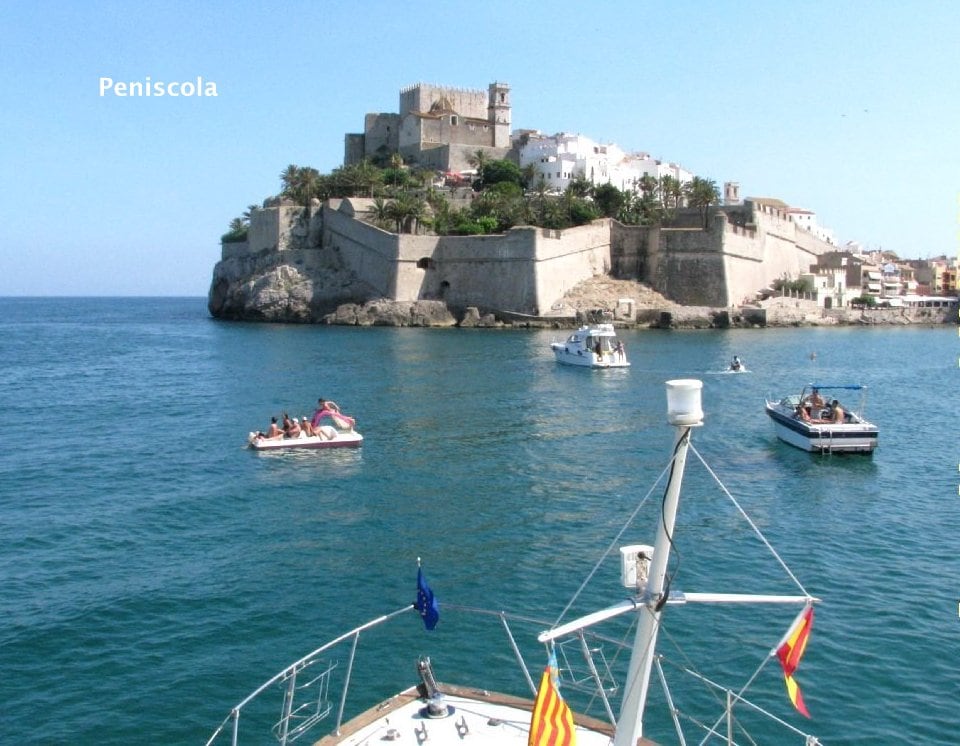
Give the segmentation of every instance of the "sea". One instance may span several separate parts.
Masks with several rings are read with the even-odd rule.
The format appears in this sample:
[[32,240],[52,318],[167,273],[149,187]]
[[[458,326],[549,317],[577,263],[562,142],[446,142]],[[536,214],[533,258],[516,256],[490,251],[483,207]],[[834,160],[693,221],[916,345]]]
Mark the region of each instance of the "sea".
[[[671,562],[674,588],[692,591],[809,593],[820,599],[809,644],[796,675],[811,718],[793,711],[775,658],[757,676],[758,696],[786,721],[830,744],[960,744],[960,450],[957,439],[958,334],[956,326],[622,331],[631,368],[600,371],[559,366],[548,347],[564,330],[367,328],[225,322],[210,318],[203,298],[0,298],[0,409],[6,416],[0,459],[0,740],[4,744],[202,744],[240,699],[287,664],[352,626],[413,601],[418,559],[440,604],[442,632],[445,604],[495,608],[554,621],[590,573],[605,577],[611,603],[624,597],[614,543],[652,543],[657,522],[643,510],[623,534],[624,523],[649,494],[658,495],[675,434],[666,420],[665,381],[691,377],[703,381],[704,425],[694,430]],[[810,384],[866,384],[866,415],[880,426],[880,446],[872,456],[814,456],[779,442],[763,410],[765,397],[780,398]],[[711,678],[742,684],[786,631],[797,609],[774,609],[766,631],[745,633],[734,610],[698,618],[690,605],[665,610],[665,635],[688,640]],[[283,413],[310,415],[319,396],[337,401],[365,437],[363,448],[267,455],[246,449],[247,435]],[[480,664],[489,641],[473,637],[463,659],[433,658],[438,679],[481,684],[491,667]],[[406,671],[385,670],[369,687],[375,700],[414,682],[416,647]],[[726,495],[748,514],[797,582],[774,561]],[[665,717],[645,734],[663,744],[677,741]],[[727,372],[733,354],[745,361],[747,373]]]

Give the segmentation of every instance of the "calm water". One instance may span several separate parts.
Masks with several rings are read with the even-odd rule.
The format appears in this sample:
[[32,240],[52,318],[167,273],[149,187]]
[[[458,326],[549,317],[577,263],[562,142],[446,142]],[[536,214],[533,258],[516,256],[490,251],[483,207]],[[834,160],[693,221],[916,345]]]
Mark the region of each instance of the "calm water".
[[[707,425],[695,433],[694,446],[751,514],[809,591],[823,599],[798,678],[814,720],[804,723],[790,711],[775,667],[765,669],[759,686],[782,715],[832,744],[960,742],[960,658],[957,406],[957,328],[809,329],[625,334],[630,370],[595,372],[558,367],[547,350],[555,332],[333,328],[219,323],[207,318],[204,299],[0,299],[0,400],[8,421],[0,461],[0,739],[5,743],[202,743],[235,703],[263,679],[337,632],[411,600],[418,555],[440,600],[555,617],[666,463],[673,435],[665,420],[665,379],[702,378]],[[868,414],[881,426],[881,447],[873,457],[814,457],[777,442],[762,410],[763,395],[788,393],[813,380],[869,384]],[[680,519],[691,524],[687,538],[678,534],[683,590],[765,590],[766,570],[734,557],[751,539],[723,502],[690,498],[709,481],[693,459]],[[318,396],[337,399],[368,439],[359,451],[257,455],[243,448],[246,434],[285,409],[307,415]],[[734,615],[719,613],[698,626],[680,609],[672,633],[691,632],[711,674],[735,670],[744,633]],[[722,373],[733,353],[743,357],[751,373]],[[384,690],[410,682],[416,649],[408,672],[393,673]],[[647,522],[628,541],[652,542],[654,527]],[[462,678],[437,659],[439,679]],[[708,575],[725,579],[723,588],[703,583]]]

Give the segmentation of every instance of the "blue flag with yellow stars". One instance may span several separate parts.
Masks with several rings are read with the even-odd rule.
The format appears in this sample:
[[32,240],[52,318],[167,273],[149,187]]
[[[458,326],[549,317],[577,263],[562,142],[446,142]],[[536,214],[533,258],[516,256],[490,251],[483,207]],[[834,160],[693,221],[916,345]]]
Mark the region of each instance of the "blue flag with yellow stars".
[[427,630],[433,630],[437,625],[439,618],[439,610],[438,603],[424,577],[422,572],[422,568],[418,567],[417,588],[417,595],[415,606],[421,617]]

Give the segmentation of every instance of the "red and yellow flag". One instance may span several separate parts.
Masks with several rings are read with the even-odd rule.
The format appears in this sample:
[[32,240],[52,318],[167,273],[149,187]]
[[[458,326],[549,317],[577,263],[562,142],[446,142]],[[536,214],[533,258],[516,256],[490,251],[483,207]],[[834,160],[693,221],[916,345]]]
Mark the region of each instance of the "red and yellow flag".
[[802,714],[809,718],[809,713],[804,703],[801,691],[793,676],[804,653],[813,623],[813,606],[809,604],[798,615],[784,639],[776,651],[784,672],[786,686],[788,695],[795,708]]
[[576,739],[572,712],[557,690],[554,684],[550,665],[548,664],[542,676],[533,709],[528,741],[528,746],[575,746]]

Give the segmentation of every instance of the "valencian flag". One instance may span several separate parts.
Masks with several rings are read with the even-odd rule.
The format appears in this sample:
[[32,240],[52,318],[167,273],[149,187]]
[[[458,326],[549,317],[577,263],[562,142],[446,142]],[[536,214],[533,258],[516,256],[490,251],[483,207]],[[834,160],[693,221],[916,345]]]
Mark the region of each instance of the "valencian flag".
[[797,617],[779,646],[775,651],[783,669],[786,683],[787,692],[794,706],[800,713],[809,718],[809,713],[804,703],[801,691],[793,676],[804,653],[813,623],[813,605],[808,603]]
[[433,593],[424,577],[418,559],[417,596],[414,605],[421,617],[427,630],[433,630],[437,625],[439,618],[439,608],[438,603]]
[[528,746],[575,746],[576,738],[572,711],[559,694],[554,680],[557,669],[556,655],[551,652],[550,658],[541,678],[533,709],[528,741]]

